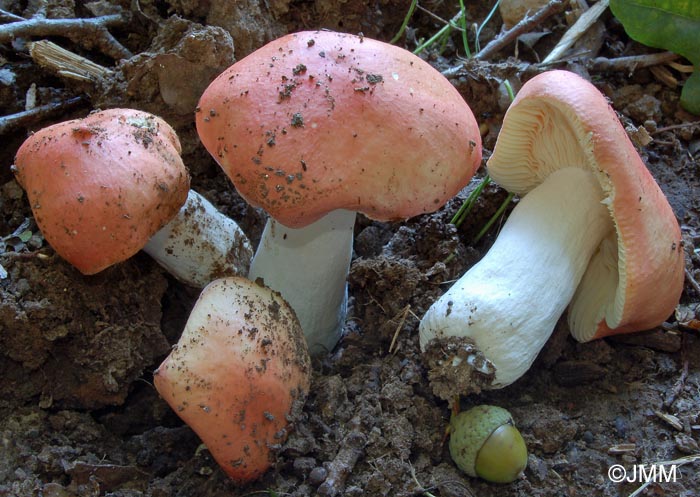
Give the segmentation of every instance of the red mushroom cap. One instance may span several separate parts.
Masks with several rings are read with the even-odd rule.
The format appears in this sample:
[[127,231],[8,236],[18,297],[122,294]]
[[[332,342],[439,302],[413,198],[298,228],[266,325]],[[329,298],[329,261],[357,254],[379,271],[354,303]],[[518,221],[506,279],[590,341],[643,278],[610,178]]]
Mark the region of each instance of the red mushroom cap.
[[162,119],[141,111],[126,109],[111,109],[91,114],[85,118],[52,125],[31,135],[18,150],[15,160],[15,172],[18,183],[26,190],[35,219],[45,238],[58,254],[85,274],[93,274],[130,257],[141,249],[154,233],[174,217],[186,200],[189,189],[189,176],[180,156],[180,143],[173,129]]
[[481,163],[481,142],[478,126],[470,108],[450,82],[427,63],[404,49],[363,37],[326,31],[292,33],[268,44],[234,64],[212,82],[200,99],[196,121],[200,139],[249,203],[263,208],[275,219],[288,227],[301,228],[337,208],[359,211],[377,220],[398,220],[438,209],[467,183]]
[[508,110],[493,154],[487,164],[490,176],[505,188],[519,194],[525,194],[540,183],[553,171],[562,167],[579,167],[591,172],[601,185],[611,217],[611,232],[594,255],[571,303],[569,319],[574,337],[583,341],[610,335],[647,329],[659,325],[673,312],[682,292],[684,276],[684,256],[679,225],[665,196],[643,162],[614,111],[604,96],[590,83],[574,73],[558,70],[538,74],[524,85]]

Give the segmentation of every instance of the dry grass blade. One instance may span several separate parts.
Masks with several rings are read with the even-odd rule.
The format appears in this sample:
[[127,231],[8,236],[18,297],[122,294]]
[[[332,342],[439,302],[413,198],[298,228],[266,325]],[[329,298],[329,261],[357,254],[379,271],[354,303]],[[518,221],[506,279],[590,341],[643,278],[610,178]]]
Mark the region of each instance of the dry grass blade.
[[399,322],[397,326],[388,350],[388,353],[391,354],[396,352],[395,345],[401,330],[402,329],[406,319],[409,314],[413,315],[416,319],[420,321],[420,320],[411,310],[411,305],[407,304],[397,315],[399,318]]

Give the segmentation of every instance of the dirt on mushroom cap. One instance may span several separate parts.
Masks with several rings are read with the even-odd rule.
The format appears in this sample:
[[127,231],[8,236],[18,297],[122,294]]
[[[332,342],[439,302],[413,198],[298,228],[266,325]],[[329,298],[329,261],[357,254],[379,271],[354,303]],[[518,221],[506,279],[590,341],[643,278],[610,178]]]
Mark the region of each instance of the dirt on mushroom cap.
[[15,160],[15,172],[18,182],[25,188],[35,219],[46,239],[61,256],[85,274],[94,274],[115,263],[129,258],[143,247],[150,237],[171,219],[186,200],[190,182],[188,173],[180,157],[180,142],[172,129],[164,120],[145,112],[128,109],[111,109],[91,114],[83,119],[68,121],[45,128],[30,136],[18,151]]
[[175,411],[201,438],[227,474],[238,482],[250,481],[264,473],[272,463],[275,447],[279,447],[287,438],[287,427],[295,412],[302,407],[309,388],[311,371],[310,359],[301,328],[294,312],[278,293],[245,278],[231,277],[214,281],[204,289],[194,308],[179,342],[154,374],[154,384],[159,392]]
[[249,203],[263,208],[284,225],[300,228],[336,208],[360,211],[373,218],[383,220],[402,219],[438,209],[467,183],[481,162],[481,140],[474,116],[461,95],[436,69],[404,49],[358,36],[322,31],[291,34],[274,41],[234,64],[212,83],[201,98],[197,115],[197,127],[201,140]]

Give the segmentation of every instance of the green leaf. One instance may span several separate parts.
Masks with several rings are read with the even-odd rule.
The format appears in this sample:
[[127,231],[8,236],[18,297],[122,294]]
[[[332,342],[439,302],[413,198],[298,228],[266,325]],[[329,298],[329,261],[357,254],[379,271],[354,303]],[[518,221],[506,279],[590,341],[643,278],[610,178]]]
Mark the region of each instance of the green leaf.
[[700,63],[700,1],[696,0],[610,0],[610,7],[613,13],[620,21],[631,38],[647,46],[671,51],[683,56],[693,63],[695,71],[685,84],[681,97],[681,103],[686,110],[695,114],[700,114],[700,78],[698,74]]

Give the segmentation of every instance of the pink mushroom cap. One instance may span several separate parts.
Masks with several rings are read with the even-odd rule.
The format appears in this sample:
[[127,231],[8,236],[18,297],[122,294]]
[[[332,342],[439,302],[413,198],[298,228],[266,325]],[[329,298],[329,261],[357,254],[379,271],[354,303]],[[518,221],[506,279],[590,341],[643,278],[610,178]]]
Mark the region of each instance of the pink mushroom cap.
[[14,169],[17,180],[26,191],[35,220],[45,238],[58,254],[85,274],[94,274],[116,263],[127,259],[143,248],[152,235],[175,216],[187,198],[190,181],[188,173],[180,157],[180,143],[173,129],[164,120],[145,112],[129,109],[112,109],[93,113],[84,118],[55,124],[33,134],[22,144],[16,155]]
[[402,48],[359,36],[326,31],[293,33],[273,41],[235,63],[212,82],[200,99],[195,122],[201,141],[250,204],[261,207],[282,224],[295,229],[306,226],[335,209],[355,210],[377,220],[400,220],[438,209],[468,183],[481,161],[481,141],[478,126],[470,108],[453,85],[428,63]]

